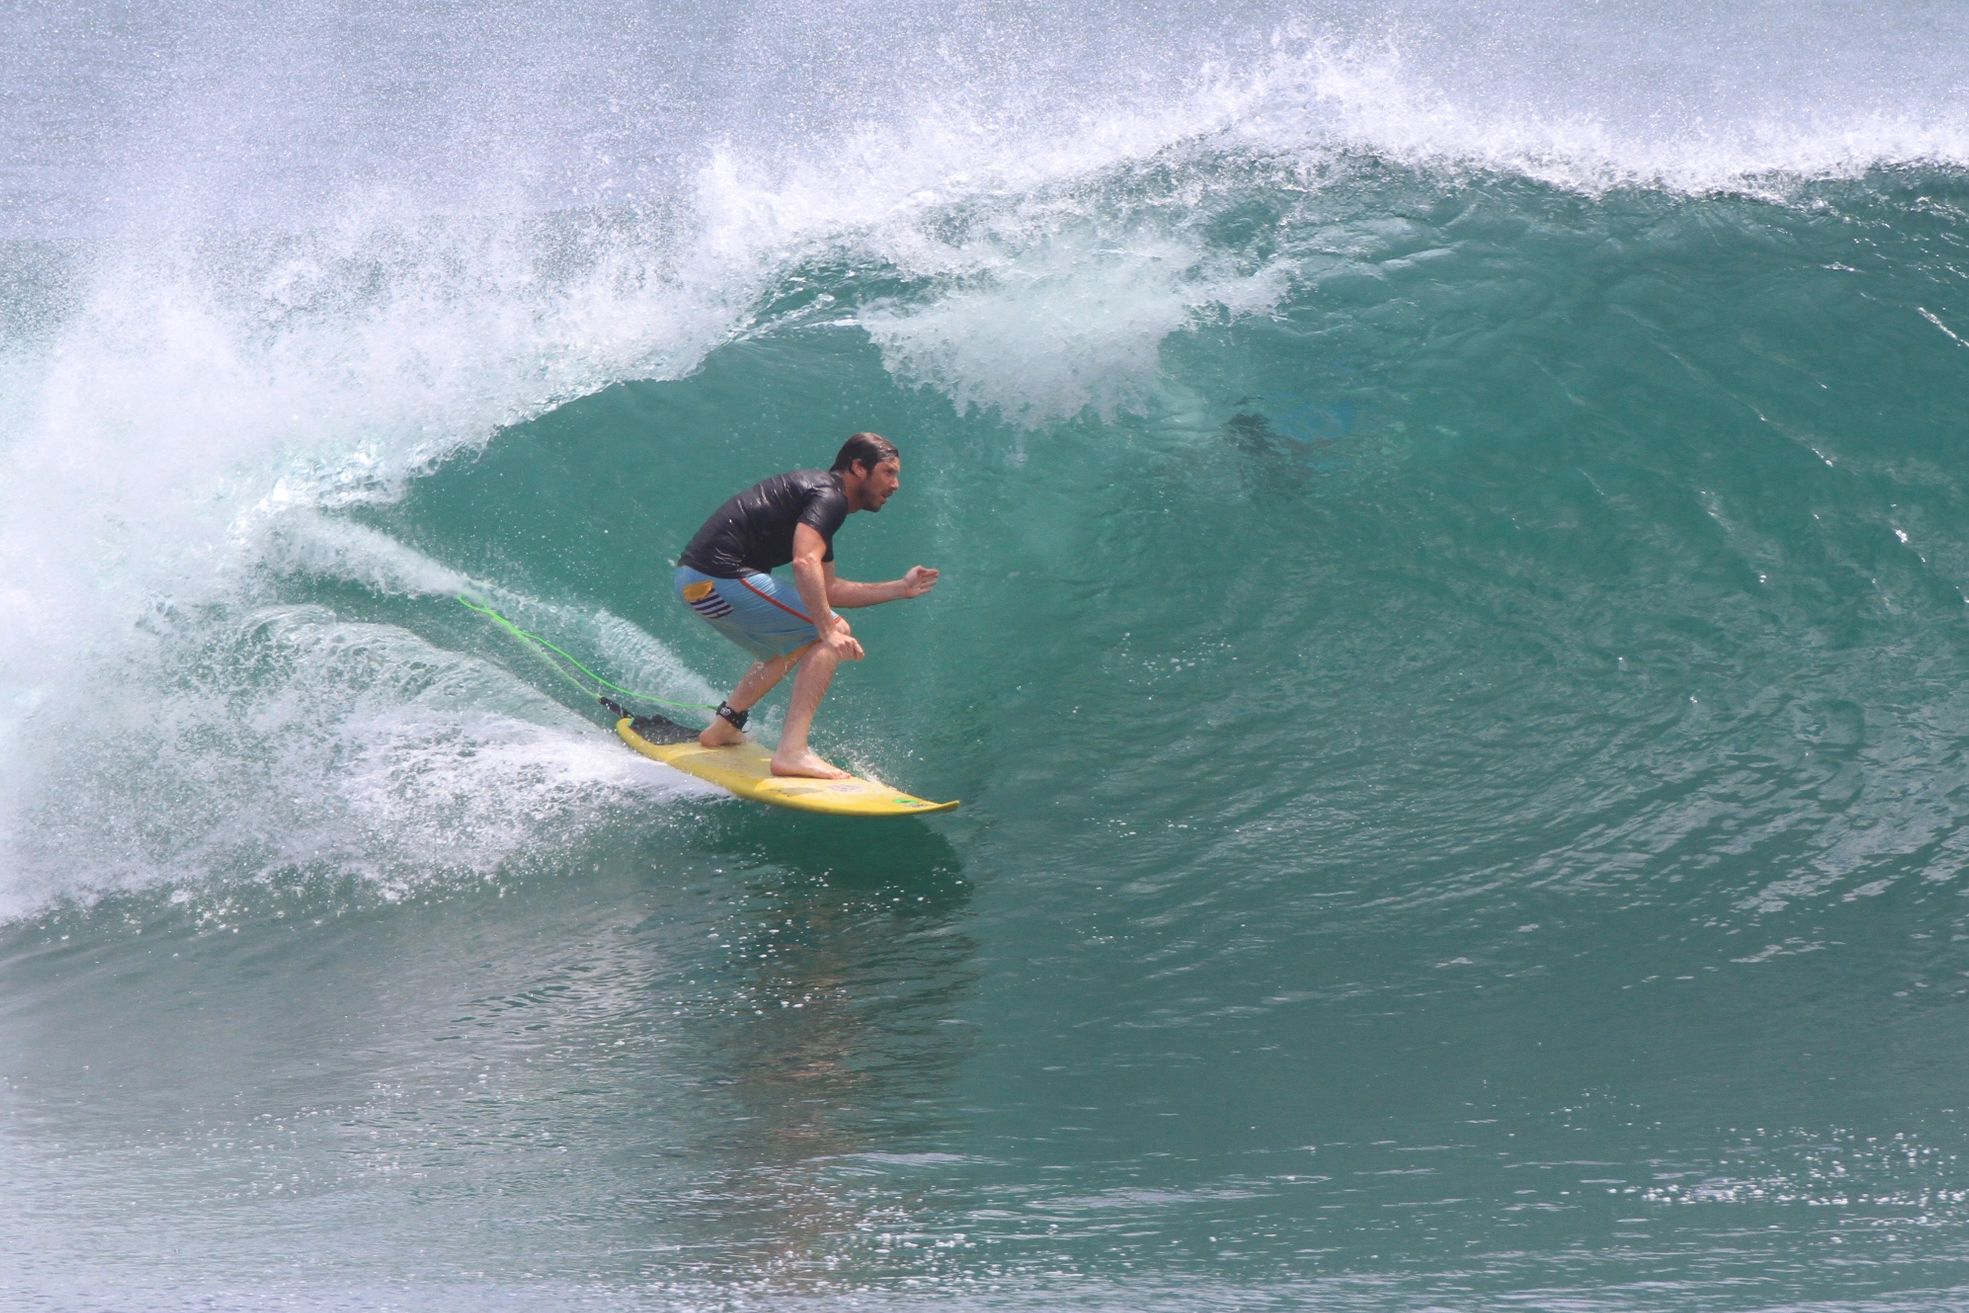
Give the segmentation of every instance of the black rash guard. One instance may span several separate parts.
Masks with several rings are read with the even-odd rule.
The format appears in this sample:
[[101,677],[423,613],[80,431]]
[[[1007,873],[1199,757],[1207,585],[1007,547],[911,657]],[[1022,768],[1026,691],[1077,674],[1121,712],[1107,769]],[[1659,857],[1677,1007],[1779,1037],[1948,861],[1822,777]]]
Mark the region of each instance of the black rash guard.
[[749,572],[765,573],[792,560],[795,527],[803,522],[818,532],[827,546],[823,560],[833,561],[832,538],[851,510],[837,475],[821,470],[800,470],[771,477],[733,496],[709,517],[684,550],[678,563],[714,577],[735,578]]

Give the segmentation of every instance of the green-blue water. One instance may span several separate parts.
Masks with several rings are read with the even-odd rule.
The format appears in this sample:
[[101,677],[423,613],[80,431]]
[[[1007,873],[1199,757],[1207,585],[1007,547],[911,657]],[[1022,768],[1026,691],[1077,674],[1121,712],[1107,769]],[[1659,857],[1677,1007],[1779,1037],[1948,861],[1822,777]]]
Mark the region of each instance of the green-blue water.
[[[10,62],[0,196],[0,1181],[0,1307],[36,1309],[1949,1309],[1969,1303],[1964,742],[1969,741],[1969,185],[1957,18],[1923,6],[1569,14],[1529,2],[1480,17],[1418,5],[1309,11],[756,9],[698,16],[414,5],[293,14],[29,6]],[[899,442],[903,490],[836,540],[844,576],[943,570],[931,597],[854,614],[869,656],[839,675],[814,737],[836,759],[962,809],[877,827],[741,805],[624,751],[591,699],[457,596],[481,597],[622,685],[685,704],[717,699],[745,660],[669,596],[669,564],[708,510],[747,481],[826,458],[857,428]]]

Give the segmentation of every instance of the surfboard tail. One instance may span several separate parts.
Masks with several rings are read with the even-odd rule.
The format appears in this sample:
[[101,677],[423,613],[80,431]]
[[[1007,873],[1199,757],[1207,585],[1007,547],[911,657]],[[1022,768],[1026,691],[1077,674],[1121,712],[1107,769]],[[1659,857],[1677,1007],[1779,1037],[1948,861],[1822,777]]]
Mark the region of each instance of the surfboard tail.
[[659,715],[635,715],[611,699],[605,697],[597,700],[617,718],[618,732],[624,724],[639,737],[648,743],[667,745],[694,742],[700,732]]

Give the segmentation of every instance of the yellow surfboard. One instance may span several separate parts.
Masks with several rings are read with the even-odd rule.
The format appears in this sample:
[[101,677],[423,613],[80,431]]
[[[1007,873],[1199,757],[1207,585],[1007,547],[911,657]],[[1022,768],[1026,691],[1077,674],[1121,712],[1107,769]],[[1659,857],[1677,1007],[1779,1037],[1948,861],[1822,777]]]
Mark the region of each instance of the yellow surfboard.
[[959,801],[933,802],[904,793],[876,781],[858,777],[834,780],[774,776],[770,770],[770,751],[752,741],[722,748],[705,748],[696,742],[696,732],[658,717],[622,717],[615,727],[620,737],[637,752],[725,789],[740,797],[788,808],[847,816],[871,817],[923,814],[954,809]]

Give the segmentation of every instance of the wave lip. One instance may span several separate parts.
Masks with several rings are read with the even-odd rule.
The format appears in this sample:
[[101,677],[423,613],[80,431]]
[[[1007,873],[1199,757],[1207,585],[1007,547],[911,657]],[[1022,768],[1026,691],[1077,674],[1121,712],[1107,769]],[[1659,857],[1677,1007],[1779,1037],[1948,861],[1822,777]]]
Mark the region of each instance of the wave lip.
[[1507,173],[1590,195],[1631,186],[1694,195],[1731,191],[1780,197],[1801,182],[1857,178],[1873,170],[1904,165],[1969,167],[1969,111],[1958,102],[1888,108],[1884,98],[1862,92],[1847,106],[1830,105],[1806,88],[1793,104],[1727,86],[1667,86],[1637,105],[1619,84],[1584,89],[1572,99],[1497,72],[1486,82],[1428,72],[1398,43],[1374,50],[1339,50],[1321,43],[1300,55],[1282,57],[1254,80],[1247,110],[1229,132],[1256,147],[1296,148],[1311,142],[1370,153],[1410,167]]

